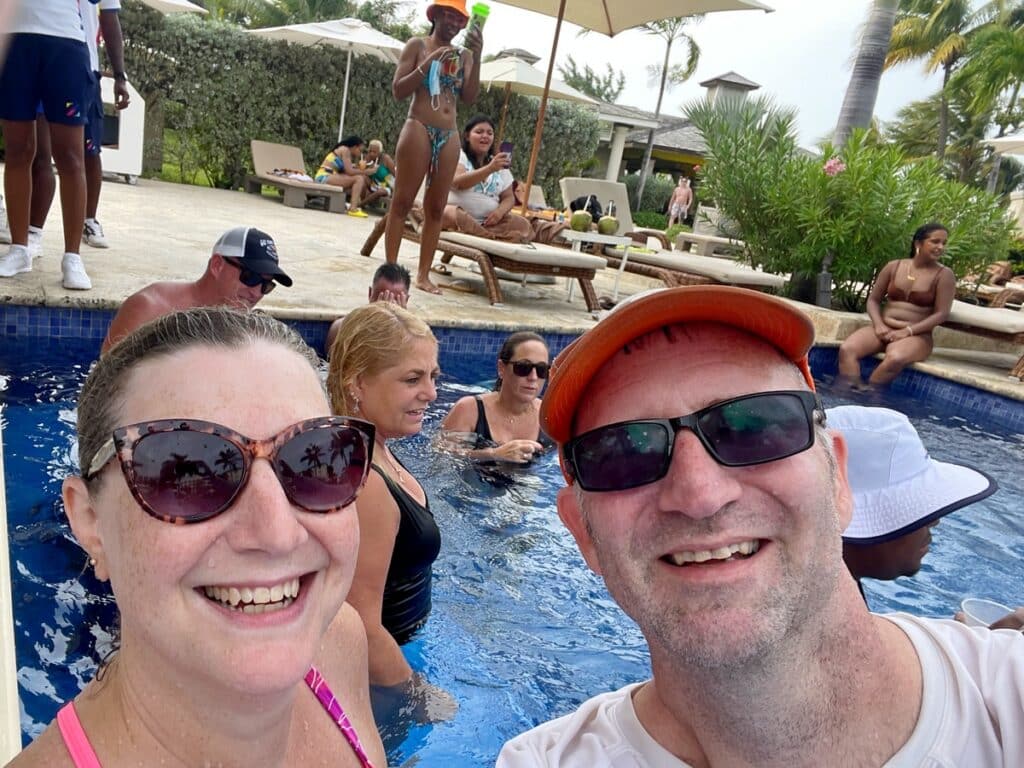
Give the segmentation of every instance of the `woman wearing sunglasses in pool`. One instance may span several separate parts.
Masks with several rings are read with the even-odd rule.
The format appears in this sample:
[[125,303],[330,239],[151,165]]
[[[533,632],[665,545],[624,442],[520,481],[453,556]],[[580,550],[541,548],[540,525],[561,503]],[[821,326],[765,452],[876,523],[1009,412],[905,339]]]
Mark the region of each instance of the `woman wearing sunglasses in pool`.
[[525,464],[531,461],[551,444],[540,430],[539,418],[540,398],[549,371],[549,352],[543,337],[531,332],[517,332],[507,338],[499,351],[495,391],[481,395],[466,396],[457,401],[441,424],[447,448],[478,460]]
[[83,388],[78,407],[78,444],[83,476],[65,479],[62,496],[71,527],[98,579],[109,582],[120,614],[119,650],[47,730],[12,763],[16,766],[213,765],[293,766],[304,765],[385,766],[385,757],[369,706],[366,637],[357,612],[345,604],[355,568],[359,534],[354,502],[364,483],[373,452],[374,428],[364,420],[332,417],[311,350],[287,327],[268,317],[221,308],[198,308],[166,315],[125,338],[95,365]]
[[355,309],[343,319],[331,349],[327,386],[334,412],[369,420],[376,428],[374,461],[358,505],[360,543],[356,572],[348,601],[360,614],[367,629],[372,702],[378,724],[390,727],[397,716],[407,715],[411,703],[413,717],[420,722],[445,719],[454,712],[454,702],[449,695],[414,674],[401,649],[427,620],[431,607],[432,565],[440,550],[441,538],[423,487],[384,441],[419,434],[427,408],[436,398],[436,379],[439,374],[437,341],[425,322],[394,303],[377,302]]

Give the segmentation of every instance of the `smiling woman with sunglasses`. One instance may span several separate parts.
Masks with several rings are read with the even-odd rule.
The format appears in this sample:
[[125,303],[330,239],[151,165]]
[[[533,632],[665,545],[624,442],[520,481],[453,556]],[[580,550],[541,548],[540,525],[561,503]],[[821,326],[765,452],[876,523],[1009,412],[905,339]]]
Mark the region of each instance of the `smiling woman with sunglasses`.
[[386,758],[369,708],[366,637],[359,615],[345,603],[354,572],[359,534],[354,502],[364,483],[373,454],[374,427],[361,419],[331,416],[312,352],[289,328],[266,316],[207,307],[167,315],[130,334],[94,367],[83,388],[78,409],[78,439],[82,476],[65,479],[63,497],[71,527],[98,579],[110,582],[120,615],[119,648],[94,681],[59,712],[57,719],[13,765],[308,765],[383,766]]
[[549,371],[549,352],[543,337],[531,332],[517,332],[507,338],[500,349],[497,364],[497,376],[494,392],[461,398],[453,407],[442,423],[445,447],[475,459],[521,464],[526,464],[545,449],[539,423],[540,396]]

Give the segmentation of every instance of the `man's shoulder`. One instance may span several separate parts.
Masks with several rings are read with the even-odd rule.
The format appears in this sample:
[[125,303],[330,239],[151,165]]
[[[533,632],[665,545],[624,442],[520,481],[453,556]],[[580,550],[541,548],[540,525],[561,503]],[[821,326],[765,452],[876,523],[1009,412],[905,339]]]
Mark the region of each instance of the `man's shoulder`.
[[615,691],[600,694],[585,701],[572,713],[540,725],[507,741],[499,756],[496,768],[536,768],[540,766],[557,766],[561,768],[599,768],[617,763],[614,758],[628,754],[636,765],[684,766],[667,754],[642,728],[630,703],[632,694],[642,683],[634,683]]

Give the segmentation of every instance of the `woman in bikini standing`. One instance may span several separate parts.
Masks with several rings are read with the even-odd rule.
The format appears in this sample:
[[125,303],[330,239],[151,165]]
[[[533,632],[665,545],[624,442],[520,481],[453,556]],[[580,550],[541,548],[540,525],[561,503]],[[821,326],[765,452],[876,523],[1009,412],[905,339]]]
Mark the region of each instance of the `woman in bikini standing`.
[[[839,350],[839,373],[854,389],[863,389],[870,385],[884,385],[890,383],[906,365],[927,359],[933,348],[932,330],[948,318],[955,293],[955,276],[951,269],[939,263],[948,239],[948,231],[943,224],[930,223],[918,228],[913,237],[909,258],[890,261],[880,272],[870,292],[867,302],[867,312],[872,322],[871,326],[860,328],[844,341]],[[866,386],[860,375],[860,359],[883,351],[886,355],[872,374]]]
[[419,263],[415,283],[418,288],[437,294],[441,291],[428,277],[441,227],[441,220],[460,151],[456,121],[457,98],[468,104],[474,103],[479,91],[479,62],[483,39],[479,27],[471,28],[466,37],[466,47],[461,52],[451,44],[452,39],[468,22],[465,0],[436,0],[425,10],[432,27],[429,37],[414,37],[406,44],[397,66],[392,86],[393,94],[397,101],[413,96],[407,119],[399,136],[396,151],[396,163],[401,172],[396,178],[396,186],[388,214],[385,233],[386,261],[396,263],[404,225],[421,183],[426,177],[426,187],[423,200],[424,220],[421,238]]

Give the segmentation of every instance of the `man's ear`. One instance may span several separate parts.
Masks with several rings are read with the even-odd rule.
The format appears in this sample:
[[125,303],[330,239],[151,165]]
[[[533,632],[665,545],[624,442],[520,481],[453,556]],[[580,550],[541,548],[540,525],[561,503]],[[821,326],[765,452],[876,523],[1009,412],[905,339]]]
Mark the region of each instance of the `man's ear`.
[[564,487],[558,493],[556,499],[558,514],[563,523],[573,536],[589,568],[597,574],[602,575],[601,569],[592,538],[587,528],[576,492],[572,487]]
[[95,509],[92,504],[90,494],[85,482],[81,477],[73,476],[65,479],[62,486],[62,496],[65,510],[71,527],[77,541],[89,556],[96,578],[102,581],[109,581],[109,570]]
[[841,530],[845,530],[851,522],[853,513],[853,501],[852,492],[849,485],[847,470],[848,448],[844,436],[837,430],[829,430],[836,467],[835,496],[835,502]]

